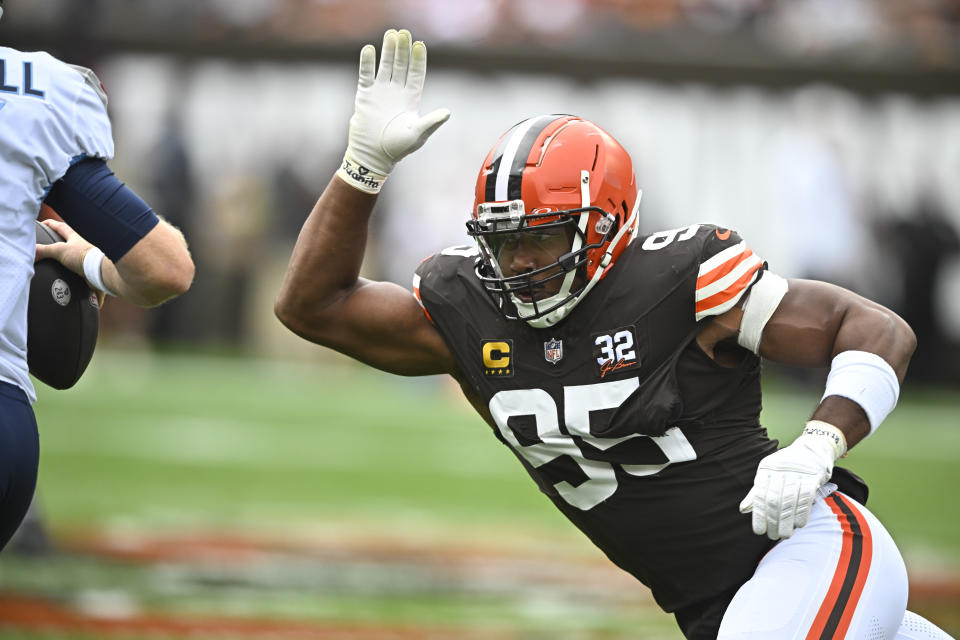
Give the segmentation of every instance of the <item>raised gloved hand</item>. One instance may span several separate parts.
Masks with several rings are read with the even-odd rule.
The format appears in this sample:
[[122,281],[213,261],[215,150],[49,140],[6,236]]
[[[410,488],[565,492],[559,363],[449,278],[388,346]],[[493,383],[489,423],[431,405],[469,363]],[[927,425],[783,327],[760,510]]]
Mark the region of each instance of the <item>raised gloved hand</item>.
[[356,188],[369,193],[378,193],[385,179],[399,160],[421,147],[432,133],[450,117],[448,109],[438,109],[422,116],[418,113],[426,73],[426,46],[420,41],[412,43],[409,31],[390,29],[384,35],[380,63],[374,76],[376,48],[368,44],[361,49],[358,87],[354,113],[350,120],[347,151],[337,175]]
[[806,525],[818,491],[830,478],[835,460],[846,452],[845,435],[837,428],[824,422],[810,421],[803,432],[792,444],[767,456],[760,461],[753,486],[739,506],[742,514],[752,512],[752,529],[758,535],[766,534],[772,540],[790,537],[796,529]]

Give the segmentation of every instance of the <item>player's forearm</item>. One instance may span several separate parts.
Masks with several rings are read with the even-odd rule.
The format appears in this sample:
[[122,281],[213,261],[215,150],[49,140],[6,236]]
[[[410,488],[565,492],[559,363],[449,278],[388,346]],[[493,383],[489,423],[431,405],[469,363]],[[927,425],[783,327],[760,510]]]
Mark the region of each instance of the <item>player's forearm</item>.
[[51,218],[43,223],[66,241],[47,244],[37,244],[35,260],[53,259],[85,278],[94,289],[123,299],[139,306],[155,306],[186,291],[192,283],[195,268],[184,238],[181,232],[161,219],[151,230],[114,262],[105,256],[104,252],[86,240],[63,221]]
[[141,241],[142,246],[136,246],[116,263],[104,260],[101,270],[104,282],[119,297],[140,307],[155,307],[186,292],[192,283],[195,269],[186,241],[179,229],[163,221]]
[[108,288],[120,298],[142,307],[152,307],[185,293],[192,284],[195,268],[184,237],[180,230],[162,220],[125,255],[115,263],[105,258],[101,266],[101,275]]
[[[818,491],[831,476],[835,461],[876,429],[896,405],[908,362],[917,343],[911,328],[892,311],[842,288],[820,282],[791,280],[775,311],[761,331],[760,354],[793,365],[830,367],[821,402],[799,436],[789,445],[763,458],[759,464],[753,487],[739,506],[742,513],[751,512],[754,533],[776,539],[789,537],[795,529],[805,525]],[[744,319],[751,312],[749,299],[744,308]]]
[[762,356],[788,365],[817,367],[830,366],[830,372],[823,400],[813,417],[838,427],[847,438],[846,446],[851,447],[875,429],[895,406],[908,364],[916,345],[915,335],[908,325],[892,311],[850,291],[827,283],[804,280],[789,280],[789,290],[763,329],[759,352]]
[[351,330],[350,325],[363,324],[362,314],[351,316],[341,312],[340,302],[359,299],[348,296],[360,290],[359,274],[367,238],[367,224],[379,191],[397,162],[422,146],[430,135],[450,117],[448,109],[438,109],[420,116],[419,109],[426,71],[426,46],[421,42],[413,42],[409,31],[389,29],[385,33],[378,68],[374,44],[361,49],[355,109],[350,121],[347,147],[342,164],[303,226],[286,271],[274,309],[277,316],[290,330],[318,343],[336,342],[331,336]]
[[[850,373],[841,374],[850,382],[839,382],[839,387],[832,389],[838,393],[824,397],[811,418],[834,425],[844,433],[847,449],[851,448],[874,431],[896,401],[911,357],[916,347],[916,337],[909,325],[893,312],[877,304],[865,301],[860,304],[852,304],[844,313],[830,353],[842,357],[832,361],[831,377],[839,372],[842,358],[849,356],[854,359],[854,378],[849,378]],[[855,393],[848,394],[844,391],[851,384],[858,385],[865,389],[872,386],[877,388],[861,398]],[[884,363],[890,367],[885,379],[880,373]],[[831,394],[832,385],[829,378],[826,394]],[[869,361],[872,356],[878,356],[879,360]]]
[[369,219],[377,197],[356,189],[334,176],[321,196],[302,228],[288,264],[275,305],[275,314],[287,326],[316,323],[322,321],[325,312],[357,285],[366,245]]

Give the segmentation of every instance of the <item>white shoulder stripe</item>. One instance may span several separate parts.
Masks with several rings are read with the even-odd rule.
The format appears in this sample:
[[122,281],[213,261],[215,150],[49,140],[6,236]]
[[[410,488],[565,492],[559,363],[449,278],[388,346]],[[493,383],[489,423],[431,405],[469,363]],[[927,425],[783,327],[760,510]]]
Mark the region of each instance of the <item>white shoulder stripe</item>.
[[418,273],[414,273],[413,278],[413,296],[417,301],[420,306],[425,309],[421,298],[420,291],[421,277]]
[[733,258],[737,255],[747,250],[746,241],[742,241],[736,245],[729,247],[718,253],[702,263],[699,270],[698,275],[702,275],[711,271],[722,264]]
[[741,296],[738,295],[718,305],[699,311],[695,314],[695,320],[699,321],[705,317],[710,316],[717,316],[722,314],[730,309],[740,300]]
[[703,300],[724,291],[751,270],[757,269],[762,263],[761,259],[754,254],[740,262],[734,269],[724,276],[704,287],[697,289],[695,299],[698,301]]

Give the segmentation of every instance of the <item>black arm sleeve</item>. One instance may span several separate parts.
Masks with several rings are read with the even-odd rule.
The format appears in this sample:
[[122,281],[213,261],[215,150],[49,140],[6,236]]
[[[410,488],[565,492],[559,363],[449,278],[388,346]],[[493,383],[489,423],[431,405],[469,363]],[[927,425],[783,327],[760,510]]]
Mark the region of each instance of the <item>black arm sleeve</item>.
[[141,239],[158,224],[159,219],[153,211],[138,195],[117,179],[104,160],[96,158],[86,158],[70,167],[64,176],[53,185],[44,202],[86,239],[99,248],[113,261],[119,260]]

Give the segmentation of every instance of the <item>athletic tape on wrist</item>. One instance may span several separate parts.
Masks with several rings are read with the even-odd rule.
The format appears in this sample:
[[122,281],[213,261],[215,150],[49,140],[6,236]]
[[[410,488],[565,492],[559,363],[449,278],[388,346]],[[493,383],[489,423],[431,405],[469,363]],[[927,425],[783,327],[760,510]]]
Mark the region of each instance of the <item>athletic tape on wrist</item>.
[[818,420],[811,420],[806,423],[801,435],[809,435],[826,438],[834,445],[835,459],[842,457],[847,451],[846,435],[836,426],[826,422]]
[[388,176],[373,170],[356,162],[345,155],[341,164],[336,173],[347,183],[356,188],[367,193],[376,194],[381,190],[384,183]]
[[738,339],[738,344],[754,353],[758,353],[762,332],[765,326],[787,292],[788,285],[785,279],[766,270],[758,281],[753,285],[744,304]]
[[117,297],[115,293],[110,290],[104,282],[102,276],[102,264],[105,258],[104,254],[98,247],[91,247],[85,254],[83,260],[83,269],[86,280],[96,289],[114,297]]
[[862,407],[870,423],[870,433],[873,433],[894,408],[898,400],[900,388],[898,379],[892,367],[880,356],[868,352],[852,350],[842,352],[833,358],[824,393],[821,400],[834,395],[847,398]]

